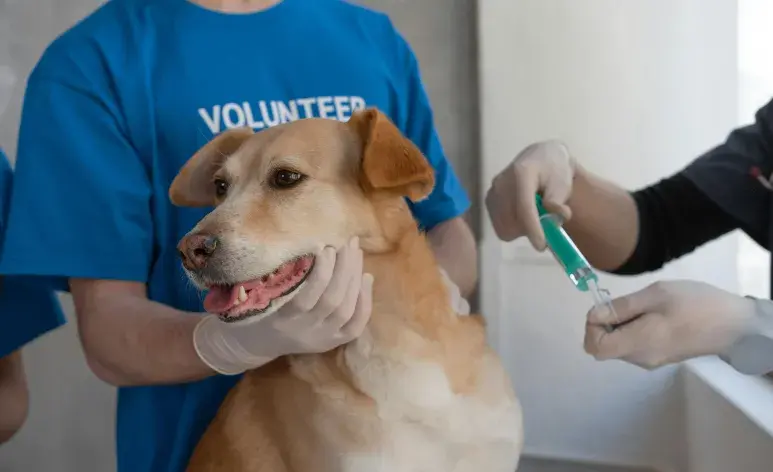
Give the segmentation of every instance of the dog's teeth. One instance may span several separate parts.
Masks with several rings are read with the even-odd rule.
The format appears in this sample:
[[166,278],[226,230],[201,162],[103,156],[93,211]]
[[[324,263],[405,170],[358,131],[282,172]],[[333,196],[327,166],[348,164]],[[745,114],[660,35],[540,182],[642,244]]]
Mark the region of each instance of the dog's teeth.
[[247,300],[248,297],[245,289],[244,286],[240,286],[239,288],[238,299],[239,302],[243,302]]

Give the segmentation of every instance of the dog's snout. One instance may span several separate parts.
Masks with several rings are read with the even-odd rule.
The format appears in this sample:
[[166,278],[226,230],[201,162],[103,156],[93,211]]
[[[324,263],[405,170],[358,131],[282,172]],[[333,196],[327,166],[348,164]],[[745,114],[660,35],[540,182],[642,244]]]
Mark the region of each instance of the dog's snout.
[[183,263],[184,267],[190,270],[202,269],[218,247],[218,239],[215,235],[198,233],[187,236],[182,239],[178,246],[178,251]]

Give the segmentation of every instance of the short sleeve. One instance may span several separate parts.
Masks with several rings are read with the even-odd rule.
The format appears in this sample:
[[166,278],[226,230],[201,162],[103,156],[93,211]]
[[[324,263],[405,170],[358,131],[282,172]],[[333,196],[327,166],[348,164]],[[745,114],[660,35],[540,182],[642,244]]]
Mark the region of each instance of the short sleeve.
[[773,100],[756,112],[754,123],[732,131],[725,142],[710,150],[690,164],[683,172],[703,193],[731,217],[738,221],[742,229],[757,241],[767,240],[771,213],[771,191],[756,179],[758,174],[766,178],[773,172]]
[[[0,277],[0,357],[6,356],[45,333],[56,328],[64,323],[64,317],[54,291],[47,285],[47,281],[21,277]],[[12,190],[13,174],[9,162],[0,149],[0,246],[6,229],[6,218]]]
[[64,324],[65,318],[55,293],[45,282],[36,277],[5,276],[0,283],[0,357],[6,356],[46,333]]
[[121,112],[111,94],[112,81],[98,73],[71,77],[67,67],[45,69],[61,72],[54,77],[37,70],[30,77],[24,99],[13,190],[6,237],[0,268],[1,274],[55,277],[58,289],[66,290],[68,277],[146,281],[151,263],[153,234],[150,204],[151,190],[149,175],[127,137],[121,121]]
[[464,214],[470,208],[470,201],[451,164],[446,157],[435,127],[432,109],[420,75],[418,63],[412,50],[402,37],[398,36],[398,54],[406,69],[405,76],[407,80],[404,96],[399,98],[403,104],[398,124],[402,131],[425,155],[435,170],[435,187],[427,199],[410,205],[415,218],[423,229],[428,230],[438,224]]

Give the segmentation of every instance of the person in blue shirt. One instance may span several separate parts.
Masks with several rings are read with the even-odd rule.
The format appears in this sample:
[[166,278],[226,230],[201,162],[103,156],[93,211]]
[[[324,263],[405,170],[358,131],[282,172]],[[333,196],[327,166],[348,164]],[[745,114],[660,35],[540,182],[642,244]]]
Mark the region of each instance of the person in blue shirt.
[[[246,126],[258,131],[285,122],[311,117],[347,120],[353,111],[375,106],[384,112],[425,154],[435,168],[437,185],[429,198],[411,207],[418,224],[424,229],[442,267],[466,297],[476,284],[477,255],[472,232],[461,217],[471,204],[443,152],[414,54],[386,15],[339,0],[111,0],[53,42],[44,53],[28,79],[22,114],[15,191],[1,273],[56,278],[59,288],[71,291],[76,305],[80,335],[88,363],[100,378],[119,387],[117,410],[118,472],[167,472],[183,470],[192,451],[225,396],[244,370],[259,366],[279,355],[307,350],[325,350],[356,337],[370,313],[368,277],[353,270],[361,253],[356,244],[320,255],[308,285],[297,294],[319,303],[288,304],[286,308],[338,320],[338,326],[300,326],[297,333],[276,333],[268,322],[260,329],[239,331],[243,338],[223,343],[226,323],[203,323],[201,297],[183,275],[175,245],[209,209],[173,208],[167,196],[169,184],[189,157],[223,130]],[[286,341],[281,348],[268,349],[272,333]]]
[[[64,317],[54,291],[46,288],[45,284],[40,280],[28,277],[5,277],[0,280],[0,444],[9,440],[22,426],[26,418],[29,405],[29,398],[21,355],[21,348],[38,337],[64,324]],[[12,184],[13,172],[6,156],[0,148],[0,235],[4,234],[6,227],[6,218]]]

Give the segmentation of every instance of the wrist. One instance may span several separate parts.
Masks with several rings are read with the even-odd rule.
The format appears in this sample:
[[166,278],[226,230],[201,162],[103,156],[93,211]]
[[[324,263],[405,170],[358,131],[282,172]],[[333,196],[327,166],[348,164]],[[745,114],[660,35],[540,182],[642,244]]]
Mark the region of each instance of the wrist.
[[193,341],[196,352],[203,363],[218,374],[225,375],[237,375],[251,369],[259,367],[270,362],[279,356],[278,354],[250,351],[243,344],[237,335],[237,331],[240,327],[233,326],[221,321],[214,315],[205,315],[196,326],[193,333]]

